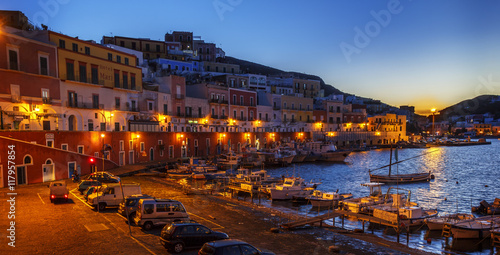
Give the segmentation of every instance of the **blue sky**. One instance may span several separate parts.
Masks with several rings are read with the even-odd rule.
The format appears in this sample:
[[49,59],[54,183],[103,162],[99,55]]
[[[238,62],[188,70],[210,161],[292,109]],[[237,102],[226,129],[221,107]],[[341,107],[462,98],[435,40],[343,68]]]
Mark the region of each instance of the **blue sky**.
[[132,37],[140,37],[163,40],[165,32],[174,31],[191,31],[206,41],[213,42],[224,49],[227,55],[290,71],[296,71],[318,75],[328,83],[345,92],[377,99],[396,106],[409,104],[416,106],[416,110],[423,113],[434,107],[441,108],[483,94],[500,94],[500,1],[475,1],[386,0],[380,1],[342,0],[300,1],[296,0],[280,1],[244,0],[128,1],[25,0],[0,3],[1,9],[22,11],[34,22],[47,24],[51,30],[84,39],[100,40],[103,35],[115,35]]

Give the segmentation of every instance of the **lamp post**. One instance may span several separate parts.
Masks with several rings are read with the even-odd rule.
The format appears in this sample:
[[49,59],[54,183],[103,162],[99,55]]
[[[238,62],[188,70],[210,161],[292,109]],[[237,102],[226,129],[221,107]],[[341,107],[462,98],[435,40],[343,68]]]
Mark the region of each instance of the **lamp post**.
[[102,158],[103,166],[102,171],[104,171],[104,164],[105,166],[104,159],[105,155],[104,144],[104,139],[105,135],[103,134],[101,134],[102,142],[102,152],[103,154]]
[[432,115],[432,129],[431,127],[432,136],[434,136],[434,129],[435,113],[436,109],[434,108],[431,109]]

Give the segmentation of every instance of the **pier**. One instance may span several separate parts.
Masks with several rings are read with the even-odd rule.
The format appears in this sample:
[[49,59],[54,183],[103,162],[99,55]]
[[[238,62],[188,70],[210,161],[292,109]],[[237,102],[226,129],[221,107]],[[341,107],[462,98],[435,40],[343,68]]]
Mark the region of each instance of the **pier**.
[[[312,225],[318,222],[321,228],[323,220],[333,220],[333,226],[335,226],[335,218],[340,217],[342,221],[341,228],[344,228],[344,221],[346,217],[349,218],[354,219],[357,221],[362,221],[362,231],[365,232],[365,223],[368,222],[372,224],[376,224],[390,228],[392,228],[396,231],[397,235],[397,241],[399,244],[399,236],[402,231],[406,229],[407,237],[407,245],[409,242],[409,226],[399,225],[379,218],[364,214],[349,212],[351,211],[339,210],[338,209],[330,211],[326,214],[299,220],[281,225],[282,228],[289,230],[299,227],[307,225]],[[372,231],[373,234],[373,228]]]

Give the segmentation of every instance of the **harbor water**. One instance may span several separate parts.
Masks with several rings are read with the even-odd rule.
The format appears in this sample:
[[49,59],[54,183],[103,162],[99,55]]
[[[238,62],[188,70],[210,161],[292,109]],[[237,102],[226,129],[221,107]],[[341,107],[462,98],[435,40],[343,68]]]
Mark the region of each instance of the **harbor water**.
[[[397,152],[399,161],[420,155],[424,155],[392,166],[391,172],[400,174],[432,171],[436,179],[429,182],[404,184],[394,184],[384,185],[382,191],[386,192],[390,186],[411,190],[411,201],[416,202],[425,209],[438,209],[440,215],[459,212],[464,213],[471,213],[471,206],[478,206],[480,201],[485,200],[491,204],[496,197],[500,197],[500,141],[496,139],[491,139],[491,145],[485,145],[454,147],[440,147],[412,149],[401,149]],[[351,193],[356,197],[367,196],[369,192],[368,187],[362,187],[361,184],[369,182],[369,169],[375,169],[389,164],[390,156],[390,149],[379,149],[368,151],[351,153],[346,160],[346,164],[320,163],[303,163],[280,168],[273,168],[267,169],[269,174],[273,176],[300,176],[306,180],[321,181],[318,189],[324,191],[334,191],[338,189],[340,193]],[[412,231],[409,246],[435,253],[466,254],[490,254],[490,240],[461,240],[457,242],[450,240],[446,243],[444,238],[440,237],[440,233],[434,233],[423,230]],[[266,202],[266,206],[286,211],[292,211],[302,214],[314,215],[311,205],[299,205],[288,202]],[[382,229],[375,230],[375,234],[396,242],[396,234],[388,233]],[[361,228],[361,223],[354,221],[346,221],[346,228]],[[388,174],[388,167],[373,173],[382,174]],[[400,243],[406,243],[406,234],[401,234]]]

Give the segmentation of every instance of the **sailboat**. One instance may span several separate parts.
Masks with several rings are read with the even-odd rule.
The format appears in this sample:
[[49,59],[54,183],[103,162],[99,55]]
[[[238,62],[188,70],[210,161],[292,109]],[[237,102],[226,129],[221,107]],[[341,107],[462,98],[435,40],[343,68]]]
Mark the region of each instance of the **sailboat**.
[[[411,159],[425,155],[425,154],[420,155],[403,160],[398,161],[397,154],[397,147],[395,155],[396,157],[396,162],[392,164],[392,147],[391,145],[390,157],[390,161],[389,165],[374,169],[369,171],[370,178],[370,182],[391,183],[403,183],[420,182],[429,181],[435,177],[432,175],[431,171],[427,172],[420,173],[402,174],[396,173],[398,174],[391,174],[391,166],[405,161]],[[382,169],[388,167],[389,167],[388,175],[372,174],[372,172],[378,170]],[[435,151],[431,151],[430,153]]]

